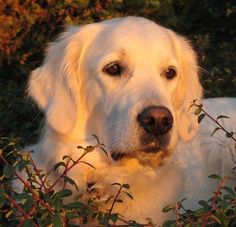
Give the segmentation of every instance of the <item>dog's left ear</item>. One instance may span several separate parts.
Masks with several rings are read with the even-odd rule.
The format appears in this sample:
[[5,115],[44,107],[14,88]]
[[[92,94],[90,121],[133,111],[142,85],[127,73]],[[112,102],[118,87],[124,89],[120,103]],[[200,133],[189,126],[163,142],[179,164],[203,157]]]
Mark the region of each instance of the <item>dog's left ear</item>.
[[49,45],[43,65],[38,68],[31,73],[28,84],[28,93],[34,100],[45,114],[46,118],[46,123],[49,127],[57,132],[57,133],[65,135],[71,132],[75,125],[78,113],[79,91],[79,65],[81,61],[82,55],[86,48],[86,44],[88,44],[88,40],[94,37],[95,28],[93,28],[98,26],[92,25],[88,25],[79,27],[70,27],[63,33],[60,36],[57,40]]
[[200,104],[202,97],[202,87],[199,80],[199,67],[197,61],[197,57],[195,52],[190,44],[190,42],[184,38],[178,35],[171,31],[170,30],[170,35],[173,41],[176,51],[177,55],[180,65],[180,76],[178,85],[172,100],[176,113],[178,131],[179,135],[182,140],[187,141],[191,140],[196,134],[198,130],[199,126],[197,119],[198,117],[195,113],[196,108],[190,108],[192,102],[197,99]]

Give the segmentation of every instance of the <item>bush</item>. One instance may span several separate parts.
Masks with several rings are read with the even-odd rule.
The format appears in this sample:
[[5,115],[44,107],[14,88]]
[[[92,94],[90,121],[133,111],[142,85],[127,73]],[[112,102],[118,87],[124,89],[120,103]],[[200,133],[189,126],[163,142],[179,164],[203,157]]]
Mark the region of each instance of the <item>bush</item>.
[[[135,227],[142,226],[154,226],[151,219],[147,217],[147,223],[138,224],[135,220],[124,220],[122,214],[114,213],[113,209],[116,203],[123,203],[119,196],[123,193],[131,199],[134,199],[129,193],[129,184],[112,183],[111,187],[115,187],[117,191],[116,196],[110,196],[105,203],[110,203],[110,209],[104,210],[98,196],[89,198],[87,201],[81,199],[83,195],[77,195],[80,193],[74,180],[66,175],[75,165],[86,164],[93,168],[92,164],[83,162],[83,157],[94,150],[97,147],[104,148],[98,142],[97,146],[77,147],[85,151],[77,160],[73,160],[68,157],[63,157],[62,161],[55,164],[53,168],[50,172],[46,172],[38,168],[28,152],[24,153],[18,151],[17,145],[16,141],[1,137],[0,142],[0,161],[3,162],[4,167],[0,175],[2,181],[0,191],[0,226],[22,226],[26,227],[31,226],[53,226],[57,227],[66,226],[75,226],[74,219],[81,224],[89,224],[95,220],[102,226],[116,225],[117,220],[122,221],[124,226],[131,226]],[[176,218],[173,220],[168,220],[163,223],[163,227],[186,226],[234,226],[236,223],[235,203],[236,205],[236,188],[232,188],[226,185],[228,177],[221,178],[220,176],[214,174],[209,177],[219,181],[218,187],[215,192],[212,198],[207,201],[198,201],[201,206],[198,210],[189,210],[184,207],[184,199],[176,204],[167,206],[163,208],[163,212],[174,212]],[[9,186],[12,179],[18,179],[25,189],[21,192],[17,192]],[[53,178],[53,181],[49,181],[50,175],[54,176],[54,172],[58,170],[59,167],[64,169],[61,173],[58,178]],[[74,202],[66,202],[66,198],[74,198],[75,196],[79,198],[75,202],[71,199],[69,199]]]
[[[0,160],[3,164],[3,169],[0,175],[2,181],[0,191],[0,226],[4,225],[15,226],[52,226],[56,227],[69,226],[74,226],[74,220],[80,224],[91,224],[95,219],[101,226],[107,226],[111,223],[116,223],[118,219],[123,221],[125,226],[132,226],[134,227],[143,226],[132,220],[124,220],[122,214],[114,213],[113,209],[116,203],[122,203],[121,194],[126,194],[130,199],[134,199],[128,192],[129,188],[128,184],[113,183],[110,187],[114,187],[117,192],[114,196],[110,195],[104,204],[110,204],[110,208],[107,210],[103,208],[102,203],[99,199],[99,195],[97,191],[95,196],[90,196],[88,200],[80,199],[83,197],[74,180],[68,176],[68,172],[77,165],[85,164],[93,168],[92,164],[84,161],[83,158],[89,153],[93,152],[95,148],[101,149],[107,155],[104,145],[98,141],[97,145],[84,147],[78,146],[78,149],[82,149],[84,152],[77,160],[73,160],[70,156],[64,156],[62,160],[54,165],[53,169],[47,172],[38,168],[34,161],[31,157],[30,152],[20,152],[17,147],[17,140],[12,140],[8,138],[0,138]],[[15,188],[11,188],[11,181],[17,179],[18,181],[18,186],[22,185],[23,191],[16,192]],[[147,226],[153,226],[151,220],[147,219]],[[88,189],[92,191],[97,190],[90,185]],[[70,202],[64,201],[70,197]],[[59,177],[54,177],[56,172]],[[59,169],[62,170],[59,175]],[[77,198],[75,202],[73,198]]]

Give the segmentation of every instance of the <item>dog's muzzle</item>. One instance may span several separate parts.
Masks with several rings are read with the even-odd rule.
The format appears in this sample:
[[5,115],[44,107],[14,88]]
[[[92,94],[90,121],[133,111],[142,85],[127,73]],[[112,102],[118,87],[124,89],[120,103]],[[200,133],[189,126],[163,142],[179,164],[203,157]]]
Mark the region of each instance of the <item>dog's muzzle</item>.
[[142,130],[140,134],[140,143],[139,148],[136,148],[130,152],[125,152],[115,151],[111,152],[111,156],[114,161],[119,161],[128,158],[136,157],[140,156],[144,156],[149,157],[147,156],[153,157],[154,154],[161,153],[164,155],[169,153],[167,148],[170,140],[170,132],[172,128],[173,124],[173,117],[170,111],[166,107],[160,106],[151,106],[146,108],[142,112],[138,114],[137,119],[139,125]]
[[171,131],[173,124],[173,117],[170,111],[170,110],[165,107],[161,106],[152,106],[145,108],[142,112],[138,114],[137,119],[139,125],[142,130],[141,129],[140,138],[140,143],[141,147],[143,147],[144,152],[149,153],[156,153],[160,151],[166,151],[168,147],[171,137]]

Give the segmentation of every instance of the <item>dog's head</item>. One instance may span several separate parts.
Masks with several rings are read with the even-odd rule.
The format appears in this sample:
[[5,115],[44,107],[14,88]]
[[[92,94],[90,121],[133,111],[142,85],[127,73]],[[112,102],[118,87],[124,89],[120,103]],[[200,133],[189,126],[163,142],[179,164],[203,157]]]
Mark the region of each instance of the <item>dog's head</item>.
[[189,108],[191,101],[195,99],[201,99],[202,91],[198,76],[198,68],[195,54],[188,41],[171,31],[143,18],[129,17],[115,19],[79,27],[72,27],[62,34],[58,40],[50,45],[43,65],[34,71],[30,77],[29,84],[29,93],[45,113],[46,117],[46,126],[61,135],[77,137],[79,139],[86,139],[93,134],[97,135],[101,141],[105,143],[115,161],[124,156],[137,157],[142,163],[159,163],[165,157],[171,154],[178,139],[189,140],[195,135],[198,127],[196,116]]

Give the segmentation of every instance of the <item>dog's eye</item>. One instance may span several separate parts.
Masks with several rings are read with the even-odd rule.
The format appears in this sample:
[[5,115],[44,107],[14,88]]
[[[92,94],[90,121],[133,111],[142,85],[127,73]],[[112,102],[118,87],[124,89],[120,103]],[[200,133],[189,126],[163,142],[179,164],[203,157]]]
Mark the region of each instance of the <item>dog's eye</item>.
[[168,68],[164,73],[165,77],[170,80],[170,79],[174,78],[177,74],[176,68],[172,66],[168,67]]
[[110,63],[104,67],[103,71],[109,75],[114,76],[120,76],[121,72],[122,72],[122,68],[120,64],[115,62],[111,62],[113,63]]

